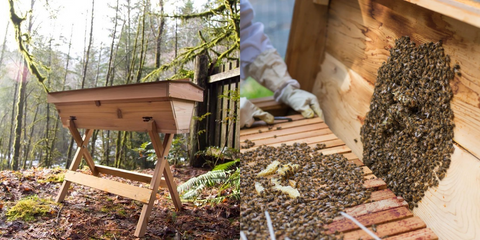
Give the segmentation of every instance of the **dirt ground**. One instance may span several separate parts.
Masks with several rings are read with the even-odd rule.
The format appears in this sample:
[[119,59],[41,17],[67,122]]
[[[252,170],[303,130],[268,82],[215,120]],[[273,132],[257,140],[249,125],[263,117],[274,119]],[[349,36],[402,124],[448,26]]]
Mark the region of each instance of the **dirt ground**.
[[[52,179],[56,176],[60,176],[65,170],[55,169],[35,169],[16,172],[6,171],[0,171],[0,239],[136,239],[133,235],[143,205],[139,202],[73,183],[65,202],[59,205],[51,204],[51,211],[43,216],[37,216],[34,221],[26,222],[22,220],[7,221],[6,212],[21,199],[29,196],[36,195],[40,198],[53,200],[59,191],[61,183]],[[230,200],[214,205],[209,204],[198,206],[191,202],[184,202],[184,209],[179,212],[175,210],[167,189],[161,189],[157,196],[144,239],[238,239],[240,227],[239,220],[239,203]],[[190,178],[206,172],[205,170],[186,167],[179,168],[171,167],[177,184],[184,182]],[[217,193],[214,189],[203,191],[202,197],[215,197]],[[110,179],[128,182],[120,178],[103,176]],[[152,170],[143,170],[140,172],[152,174]],[[138,186],[142,183],[134,182],[129,182]]]

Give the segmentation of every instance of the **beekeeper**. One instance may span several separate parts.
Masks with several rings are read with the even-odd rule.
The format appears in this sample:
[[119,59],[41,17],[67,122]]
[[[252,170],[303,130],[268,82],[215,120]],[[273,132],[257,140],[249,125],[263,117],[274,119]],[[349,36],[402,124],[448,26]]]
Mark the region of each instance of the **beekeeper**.
[[[241,53],[240,60],[241,64],[240,68],[241,72],[240,76],[242,80],[251,77],[268,89],[274,92],[274,99],[278,102],[282,102],[299,112],[306,118],[313,118],[315,114],[323,119],[323,114],[316,96],[311,93],[300,89],[300,86],[297,80],[291,78],[287,70],[287,66],[276,50],[272,45],[268,37],[264,33],[264,27],[262,23],[258,22],[252,22],[254,16],[254,12],[252,6],[248,0],[240,0],[241,15],[240,28],[240,49]],[[257,107],[246,98],[240,98],[240,127],[250,127],[254,121],[254,117],[258,118],[271,125],[274,120],[273,116]]]

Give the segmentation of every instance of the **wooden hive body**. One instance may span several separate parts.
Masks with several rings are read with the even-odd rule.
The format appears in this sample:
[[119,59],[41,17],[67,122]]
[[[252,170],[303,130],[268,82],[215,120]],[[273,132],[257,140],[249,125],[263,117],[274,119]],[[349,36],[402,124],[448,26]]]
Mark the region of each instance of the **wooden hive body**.
[[437,235],[441,239],[480,239],[480,147],[480,65],[480,3],[466,0],[434,0],[430,1],[418,0],[413,1],[395,0],[332,0],[328,1],[296,0],[286,60],[291,75],[300,82],[303,89],[311,91],[318,97],[325,116],[325,121],[334,134],[346,143],[353,153],[361,159],[363,150],[360,140],[360,129],[370,104],[378,69],[389,55],[389,49],[394,46],[394,41],[402,36],[408,36],[418,44],[442,40],[446,55],[450,55],[452,67],[457,62],[461,67],[461,76],[456,75],[451,84],[454,94],[451,105],[455,115],[455,151],[452,157],[452,164],[438,187],[429,189],[417,208],[412,212],[423,220]]
[[64,126],[66,126],[68,120],[75,119],[75,123],[78,128],[132,131],[147,131],[148,127],[148,120],[153,119],[156,123],[158,132],[167,133],[183,133],[188,132],[193,109],[195,101],[199,102],[203,102],[203,89],[186,80],[177,80],[173,81],[164,81],[148,83],[136,84],[67,91],[52,93],[48,94],[48,103],[54,103],[58,111]]

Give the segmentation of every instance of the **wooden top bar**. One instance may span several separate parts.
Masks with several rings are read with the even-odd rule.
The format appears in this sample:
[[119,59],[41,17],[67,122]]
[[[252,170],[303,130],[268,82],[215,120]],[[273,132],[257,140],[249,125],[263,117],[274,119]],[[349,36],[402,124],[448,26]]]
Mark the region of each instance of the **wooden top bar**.
[[62,103],[108,101],[120,101],[124,100],[128,101],[143,100],[159,100],[171,98],[203,102],[203,88],[196,85],[187,79],[182,79],[180,80],[172,80],[146,83],[142,83],[105,87],[92,88],[49,93],[47,97],[49,103]]
[[73,120],[77,128],[110,130],[133,131],[145,132],[149,130],[149,126],[148,121],[152,120],[155,121],[157,132],[168,133],[184,133],[188,132],[195,102],[203,102],[203,89],[188,80],[182,79],[183,80],[165,81],[115,86],[57,92],[48,94],[48,102],[55,104],[64,127],[68,127],[68,120]]

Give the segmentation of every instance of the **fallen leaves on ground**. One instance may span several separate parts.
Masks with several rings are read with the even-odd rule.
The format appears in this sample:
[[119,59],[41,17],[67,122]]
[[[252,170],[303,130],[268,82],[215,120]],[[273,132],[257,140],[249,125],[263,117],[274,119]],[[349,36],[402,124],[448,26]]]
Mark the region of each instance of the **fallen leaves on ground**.
[[[40,168],[20,171],[0,171],[0,239],[136,239],[133,235],[142,207],[142,203],[73,183],[66,200],[53,211],[44,216],[39,216],[33,221],[25,222],[20,219],[12,221],[7,221],[6,212],[20,200],[28,196],[35,195],[43,199],[55,199],[61,185],[58,179],[63,179],[64,170],[58,169],[44,169]],[[161,189],[158,193],[144,239],[239,239],[239,203],[230,200],[214,205],[195,206],[195,204],[188,202],[183,203],[184,208],[181,212],[176,211],[167,189]],[[205,170],[187,167],[171,167],[175,180],[178,184],[206,172]],[[139,186],[145,184],[106,175],[102,177]],[[147,174],[154,174],[152,169],[138,171]]]

